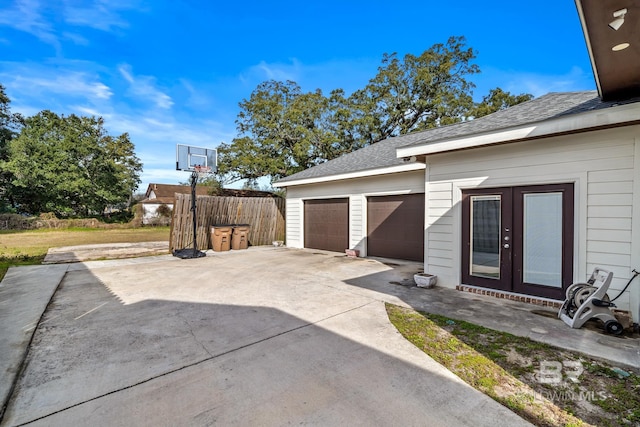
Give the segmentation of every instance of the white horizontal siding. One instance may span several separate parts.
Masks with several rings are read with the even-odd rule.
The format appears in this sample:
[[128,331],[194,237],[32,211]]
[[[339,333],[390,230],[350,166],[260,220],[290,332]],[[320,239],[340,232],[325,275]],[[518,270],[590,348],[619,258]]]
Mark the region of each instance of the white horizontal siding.
[[302,202],[298,199],[287,199],[286,202],[286,245],[290,247],[301,248],[303,247],[302,235],[303,217],[303,207]]
[[594,230],[587,230],[587,240],[590,241],[613,242],[631,242],[631,233],[626,230],[604,230],[596,229]]
[[620,194],[631,194],[633,190],[633,181],[615,181],[593,182],[592,179],[593,179],[590,175],[589,188],[588,190],[590,195],[610,194],[612,190]]
[[451,207],[439,208],[431,207],[430,205],[428,214],[429,216],[437,219],[445,217],[452,217],[453,215],[451,211]]
[[590,250],[594,252],[605,253],[619,254],[624,255],[631,253],[631,242],[617,242],[605,241],[589,240],[588,242]]
[[[605,131],[593,132],[589,135],[559,137],[498,146],[480,148],[470,151],[447,153],[431,156],[439,159],[438,166],[446,168],[448,172],[457,173],[470,172],[473,176],[477,172],[491,170],[505,170],[544,166],[551,169],[556,165],[575,167],[584,170],[581,165],[590,165],[596,163],[601,165],[589,170],[597,171],[620,170],[620,159],[626,159],[626,164],[632,165],[634,152],[632,141],[628,133],[624,136],[625,130],[611,130]],[[461,156],[467,157],[467,161],[456,161]],[[531,162],[531,157],[527,153],[536,157],[535,162]],[[604,135],[611,133],[612,139]]]
[[[630,274],[632,260],[631,253],[632,248],[631,239],[633,224],[632,216],[633,210],[633,194],[634,178],[633,167],[621,167],[616,170],[596,170],[588,172],[588,187],[587,210],[588,214],[587,229],[587,264],[591,270],[597,266],[611,271],[615,274],[608,293],[611,298],[615,297],[624,286]],[[628,305],[630,300],[628,291],[615,302],[619,307],[625,309],[632,309]],[[637,314],[633,313],[634,319],[637,323]]]
[[617,169],[613,170],[590,171],[590,175],[593,182],[614,182],[633,181],[634,177],[633,170],[629,169]]
[[630,194],[617,194],[597,194],[588,196],[588,206],[601,206],[605,207],[614,206],[624,206],[628,207],[630,202]]
[[631,258],[630,254],[619,254],[608,252],[603,252],[587,251],[587,262],[592,264],[596,264],[603,268],[607,269],[607,267],[626,267],[630,266]]
[[429,257],[429,267],[428,271],[433,275],[432,271],[433,267],[445,267],[452,270],[453,268],[454,261],[452,257]]
[[595,217],[589,217],[588,220],[588,229],[613,230],[625,230],[629,232],[631,231],[631,218],[617,218]]
[[[446,278],[451,277],[454,275],[454,271],[452,267],[442,266],[434,264],[430,264],[428,268],[429,268],[428,273],[436,275],[440,278]],[[444,282],[446,283],[440,283],[440,285],[443,285],[448,286],[448,283]]]
[[364,197],[360,195],[350,196],[350,232],[350,238],[349,242],[350,248],[360,250],[363,254],[365,250],[363,243],[366,236],[364,213],[363,203]]
[[449,241],[445,241],[429,240],[429,244],[428,246],[429,250],[433,249],[435,250],[442,249],[452,251],[453,249],[452,243]]
[[[635,167],[636,139],[640,134],[640,126],[613,129],[470,150],[432,155],[427,158],[427,256],[425,269],[440,276],[439,283],[451,287],[460,283],[461,260],[461,210],[459,206],[462,189],[543,184],[571,182],[575,183],[575,214],[576,232],[574,262],[574,274],[577,280],[585,280],[595,266],[611,269],[614,273],[613,289],[623,287],[630,275],[632,247],[631,243],[634,181],[637,174]],[[620,308],[625,309],[626,296],[621,298]]]
[[594,206],[588,206],[588,218],[631,218],[632,214],[632,206],[608,206],[596,205]]
[[451,259],[453,254],[452,255],[452,250],[442,250],[431,248],[428,251],[428,253],[429,257],[447,259]]

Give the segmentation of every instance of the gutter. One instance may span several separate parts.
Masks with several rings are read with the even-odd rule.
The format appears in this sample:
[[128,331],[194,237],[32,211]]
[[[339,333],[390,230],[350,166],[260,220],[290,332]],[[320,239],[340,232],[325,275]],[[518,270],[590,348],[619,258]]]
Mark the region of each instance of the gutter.
[[374,176],[403,172],[423,170],[426,168],[426,164],[418,162],[412,161],[404,164],[388,167],[373,169],[362,170],[345,173],[326,176],[306,178],[288,181],[279,181],[272,184],[273,187],[284,188],[292,186],[313,184],[330,182],[348,179],[360,178]]

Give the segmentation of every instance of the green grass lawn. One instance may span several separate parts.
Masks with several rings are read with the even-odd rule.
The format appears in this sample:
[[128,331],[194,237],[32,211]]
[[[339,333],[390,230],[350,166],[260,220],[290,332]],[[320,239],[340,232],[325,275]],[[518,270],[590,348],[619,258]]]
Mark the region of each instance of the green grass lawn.
[[129,243],[153,241],[169,241],[170,227],[147,227],[149,228],[111,229],[65,229],[61,230],[53,229],[19,231],[11,230],[0,231],[0,279],[4,276],[8,268],[12,266],[41,264],[49,248],[90,244],[111,243]]
[[[563,426],[600,426],[605,427],[640,426],[640,372],[622,370],[605,362],[574,352],[462,321],[387,304],[389,319],[404,337],[466,382],[538,426],[544,427]],[[578,362],[583,369],[576,381],[564,379],[560,384],[547,384],[538,380],[537,371],[541,361],[559,361]]]

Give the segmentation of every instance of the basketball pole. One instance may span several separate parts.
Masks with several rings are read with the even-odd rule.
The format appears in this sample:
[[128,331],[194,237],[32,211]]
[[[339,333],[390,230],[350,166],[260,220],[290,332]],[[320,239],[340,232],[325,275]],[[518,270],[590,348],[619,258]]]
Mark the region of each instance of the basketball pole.
[[192,204],[191,208],[193,220],[193,258],[196,258],[200,256],[199,252],[197,248],[197,230],[196,199],[196,187],[198,178],[198,174],[196,170],[194,170],[191,175],[191,200]]
[[214,149],[177,144],[176,149],[176,170],[187,171],[191,172],[190,182],[191,190],[191,206],[190,210],[192,214],[193,226],[193,248],[191,249],[186,245],[181,249],[173,249],[173,255],[182,259],[197,258],[206,256],[205,252],[198,250],[197,241],[197,184],[200,177],[204,177],[216,169],[217,163],[217,151]]
[[197,247],[197,207],[196,188],[199,175],[197,168],[192,171],[191,178],[191,208],[193,224],[193,247],[192,251],[187,248],[173,251],[173,255],[182,259],[190,259],[204,257],[206,256],[205,252],[199,251]]

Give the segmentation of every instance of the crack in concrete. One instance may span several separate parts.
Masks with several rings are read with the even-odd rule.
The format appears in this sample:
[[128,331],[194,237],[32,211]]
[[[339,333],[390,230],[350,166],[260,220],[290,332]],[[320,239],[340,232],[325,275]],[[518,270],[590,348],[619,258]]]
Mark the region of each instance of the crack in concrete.
[[211,358],[215,357],[214,356],[214,355],[210,353],[206,346],[197,338],[189,321],[185,318],[179,313],[176,314],[187,326],[190,334],[193,338],[202,348],[209,356]]

